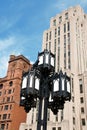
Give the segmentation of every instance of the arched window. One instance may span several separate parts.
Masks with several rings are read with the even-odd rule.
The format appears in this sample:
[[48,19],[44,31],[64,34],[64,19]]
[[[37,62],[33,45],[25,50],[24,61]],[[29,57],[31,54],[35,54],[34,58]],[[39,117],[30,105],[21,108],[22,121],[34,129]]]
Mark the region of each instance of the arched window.
[[10,81],[9,84],[9,86],[12,86],[13,85],[13,81]]

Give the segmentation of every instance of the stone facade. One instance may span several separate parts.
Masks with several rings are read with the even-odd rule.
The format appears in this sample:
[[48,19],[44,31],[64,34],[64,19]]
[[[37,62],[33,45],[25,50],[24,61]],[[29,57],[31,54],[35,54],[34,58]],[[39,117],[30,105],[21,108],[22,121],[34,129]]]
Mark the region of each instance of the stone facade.
[[[44,31],[43,36],[42,50],[47,49],[47,50],[51,50],[51,52],[55,54],[55,68],[56,72],[57,72],[62,69],[63,72],[67,72],[67,74],[71,76],[71,88],[72,98],[70,102],[66,102],[64,106],[64,110],[59,110],[58,114],[55,117],[53,114],[49,109],[48,112],[48,121],[47,130],[87,130],[87,14],[85,14],[83,10],[80,6],[75,6],[77,7],[72,7],[66,10],[61,13],[56,15],[56,16],[51,18],[50,23],[50,27],[49,29]],[[27,117],[26,124],[27,125],[26,130],[37,130],[36,129],[38,109],[38,106],[36,109],[32,109],[28,115],[27,113]],[[22,124],[21,123],[20,130],[25,130],[24,128],[22,129]]]

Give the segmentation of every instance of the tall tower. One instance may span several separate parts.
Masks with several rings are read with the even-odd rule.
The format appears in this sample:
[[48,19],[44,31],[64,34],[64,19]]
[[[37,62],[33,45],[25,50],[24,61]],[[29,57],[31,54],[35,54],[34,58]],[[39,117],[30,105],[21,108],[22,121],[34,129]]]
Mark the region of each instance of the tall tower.
[[80,6],[75,6],[77,7],[72,7],[67,10],[66,10],[52,18],[51,17],[50,23],[50,27],[48,30],[44,31],[43,38],[42,50],[46,49],[50,50],[54,53],[56,58],[55,61],[55,70],[58,71],[62,69],[64,71],[65,71],[71,75],[72,95],[72,100],[70,103],[66,103],[63,111],[61,111],[58,113],[59,115],[56,119],[58,120],[53,121],[52,116],[50,116],[51,125],[52,125],[51,129],[54,130],[86,130],[87,128],[87,50],[87,24],[87,13],[86,15]]
[[[61,13],[56,15],[56,16],[51,18],[50,23],[50,27],[49,29],[44,31],[43,36],[42,50],[47,49],[47,50],[51,50],[51,52],[55,54],[55,69],[57,73],[61,68],[63,72],[67,72],[71,77],[71,86],[72,86],[71,90],[72,94],[72,98],[71,102],[66,102],[64,108],[64,110],[60,110],[56,116],[54,116],[52,112],[48,109],[48,121],[47,130],[87,130],[87,14],[85,14],[83,10],[80,6],[75,6],[77,7],[72,7],[66,10]],[[27,129],[32,130],[36,130],[38,107],[35,109],[33,109],[28,113],[26,123],[21,124],[20,130],[24,130]]]
[[23,71],[28,71],[31,67],[30,61],[28,59],[21,55],[17,56],[11,55],[10,58],[8,66],[7,75],[6,77],[2,78],[0,78],[0,128],[2,128],[2,130],[19,130],[19,126],[21,122],[26,121],[26,114],[23,108],[19,106],[20,100],[20,91],[22,76]]

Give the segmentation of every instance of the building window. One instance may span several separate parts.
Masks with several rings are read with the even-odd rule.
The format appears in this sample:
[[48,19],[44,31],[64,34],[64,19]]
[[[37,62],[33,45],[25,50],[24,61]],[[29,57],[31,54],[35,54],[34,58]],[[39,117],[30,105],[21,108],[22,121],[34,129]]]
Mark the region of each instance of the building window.
[[68,61],[68,69],[71,69],[70,58],[69,56]]
[[60,27],[58,27],[58,36],[60,36]]
[[56,127],[53,127],[52,130],[56,130]]
[[65,13],[65,18],[67,21],[68,17],[68,13]]
[[2,93],[0,90],[0,95],[1,97]]
[[3,87],[3,84],[0,84],[0,89],[4,88]]
[[55,29],[55,38],[57,35],[57,29]]
[[46,48],[48,51],[48,43],[46,43]]
[[57,29],[55,29],[55,38],[57,35]]
[[10,97],[7,97],[7,102],[10,102]]
[[53,25],[56,26],[56,20],[53,20]]
[[9,84],[9,86],[12,86],[13,85],[13,81],[10,81]]
[[74,96],[72,96],[72,102],[74,102]]
[[67,31],[70,31],[70,22],[67,22]]
[[73,117],[73,123],[75,126],[75,117]]
[[56,55],[56,38],[54,41],[54,51]]
[[62,21],[62,16],[60,16],[59,19],[59,23],[63,22]]
[[82,79],[79,79],[79,83],[80,89],[80,93],[83,93],[83,90]]
[[84,113],[84,109],[85,108],[81,107],[81,113]]
[[56,114],[56,121],[58,121],[58,114]]
[[60,45],[60,38],[58,38],[58,48]]
[[8,105],[5,105],[4,110],[8,110]]
[[84,100],[82,96],[80,99],[80,103],[84,103]]
[[75,107],[72,107],[73,111],[74,114],[75,112]]
[[8,94],[11,94],[11,90],[12,89],[8,90]]
[[54,41],[54,47],[55,59],[55,64],[56,62],[56,38]]
[[61,110],[61,122],[63,119],[63,110]]
[[1,114],[0,116],[0,121],[1,119]]
[[66,47],[66,35],[64,35],[64,47]]
[[66,31],[66,24],[64,24],[64,34]]
[[1,129],[4,130],[5,128],[5,124],[1,124]]
[[58,47],[58,70],[59,72],[60,64],[60,47]]
[[82,120],[82,125],[85,126],[86,124],[84,117]]
[[83,93],[83,87],[81,83],[80,86],[80,93]]
[[4,121],[7,117],[7,114],[3,114],[3,119]]
[[60,38],[58,38],[58,70],[59,72],[60,64]]
[[46,41],[48,41],[48,33],[46,33]]
[[51,50],[51,42],[49,42],[49,50]]
[[[68,40],[68,46],[70,43],[70,33],[67,34]],[[69,49],[69,48],[68,47],[68,49]]]
[[58,127],[58,130],[61,130],[61,127]]
[[67,34],[68,40],[68,69],[71,69],[71,65],[70,52],[70,33]]
[[66,35],[64,35],[64,69],[66,69]]
[[49,36],[49,40],[51,40],[51,32],[50,30]]

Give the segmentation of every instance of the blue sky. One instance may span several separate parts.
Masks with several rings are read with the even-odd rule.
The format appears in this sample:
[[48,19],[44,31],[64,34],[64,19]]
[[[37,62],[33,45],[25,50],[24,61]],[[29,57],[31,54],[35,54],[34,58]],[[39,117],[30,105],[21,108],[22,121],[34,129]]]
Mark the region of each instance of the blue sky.
[[2,77],[6,76],[7,67],[10,54],[11,55],[19,55],[21,54],[28,58],[31,62],[35,62],[35,61],[37,58],[38,50],[40,53],[42,46],[42,38],[44,30],[48,29],[50,24],[50,18],[55,16],[57,14],[70,7],[70,6],[74,6],[79,5],[83,8],[85,13],[87,13],[87,0],[0,0],[0,77]]

